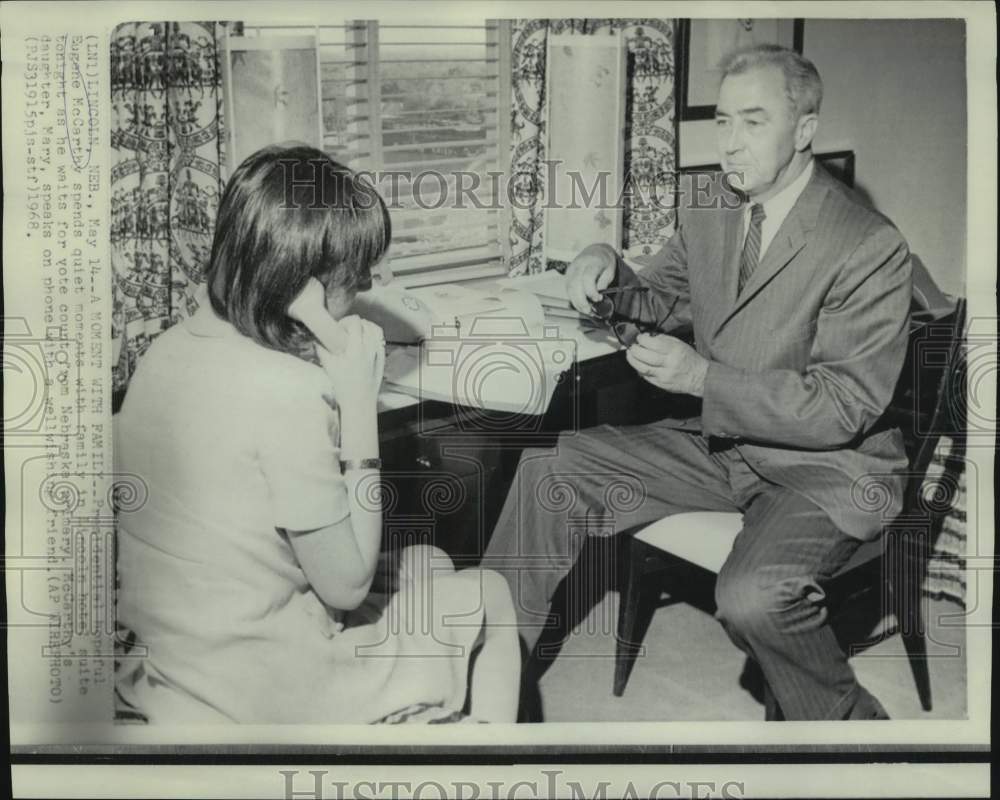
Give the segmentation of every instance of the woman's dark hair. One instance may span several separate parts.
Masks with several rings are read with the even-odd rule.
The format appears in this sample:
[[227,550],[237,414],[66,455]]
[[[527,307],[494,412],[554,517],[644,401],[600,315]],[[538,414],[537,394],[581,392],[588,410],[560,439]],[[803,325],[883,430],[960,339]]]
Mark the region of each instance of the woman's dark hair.
[[340,289],[350,293],[371,288],[371,269],[383,257],[391,238],[391,222],[383,200],[369,183],[319,150],[308,146],[268,147],[250,155],[235,171],[227,185],[220,204],[210,262],[205,276],[213,310],[245,335],[270,348],[298,354],[312,339],[305,327],[288,317],[286,309],[313,276],[328,289]]

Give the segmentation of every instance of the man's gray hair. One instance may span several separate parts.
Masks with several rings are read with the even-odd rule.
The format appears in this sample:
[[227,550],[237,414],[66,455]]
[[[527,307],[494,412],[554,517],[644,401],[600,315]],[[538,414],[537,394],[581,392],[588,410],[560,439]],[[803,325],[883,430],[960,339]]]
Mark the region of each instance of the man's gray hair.
[[816,68],[812,62],[793,50],[772,44],[760,44],[734,51],[723,59],[720,65],[723,79],[730,75],[739,75],[761,67],[778,67],[784,76],[786,93],[797,116],[819,112],[823,93],[822,81]]

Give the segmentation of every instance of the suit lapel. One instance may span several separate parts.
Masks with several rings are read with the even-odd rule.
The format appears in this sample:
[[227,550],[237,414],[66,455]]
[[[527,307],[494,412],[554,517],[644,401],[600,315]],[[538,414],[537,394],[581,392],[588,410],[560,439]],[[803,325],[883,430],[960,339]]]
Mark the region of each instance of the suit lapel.
[[799,216],[793,207],[773,238],[756,269],[751,274],[733,309],[733,313],[739,311],[764,286],[778,275],[789,263],[805,244],[805,233]]
[[[832,180],[817,162],[814,166],[811,179],[779,228],[758,265],[751,275],[741,294],[737,298],[739,263],[742,253],[738,234],[742,226],[737,224],[737,235],[734,241],[727,232],[726,295],[728,312],[722,316],[715,330],[715,336],[726,323],[741,310],[790,263],[806,244],[808,234],[815,227],[821,205],[829,188],[828,181]],[[739,223],[743,220],[738,210],[735,215]]]

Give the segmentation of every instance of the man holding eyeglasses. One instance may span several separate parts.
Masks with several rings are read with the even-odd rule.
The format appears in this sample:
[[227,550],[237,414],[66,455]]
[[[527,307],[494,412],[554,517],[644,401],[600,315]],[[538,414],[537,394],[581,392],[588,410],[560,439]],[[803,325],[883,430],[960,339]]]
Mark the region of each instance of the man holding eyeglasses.
[[[665,391],[701,398],[701,415],[624,428],[606,426],[561,436],[557,451],[527,450],[486,554],[488,562],[504,571],[514,591],[522,634],[530,647],[538,639],[551,597],[583,547],[581,532],[624,534],[669,514],[699,510],[742,512],[743,528],[716,583],[718,615],[731,639],[759,664],[785,719],[876,719],[888,716],[878,701],[859,684],[828,623],[823,581],[844,565],[861,542],[879,537],[883,522],[899,512],[907,463],[900,431],[880,422],[901,371],[907,343],[911,283],[908,247],[887,219],[866,207],[812,159],[812,142],[818,126],[823,84],[813,64],[792,51],[768,45],[737,52],[725,61],[715,120],[719,156],[724,172],[704,196],[681,198],[676,235],[640,272],[633,271],[611,247],[596,244],[581,252],[567,270],[570,299],[577,310],[634,322],[625,357],[643,379]],[[887,501],[876,507],[866,503],[858,481],[874,477]],[[606,490],[618,478],[638,492],[631,502],[616,501]],[[559,478],[565,497],[553,504],[548,485]],[[693,346],[669,334],[693,334]]]

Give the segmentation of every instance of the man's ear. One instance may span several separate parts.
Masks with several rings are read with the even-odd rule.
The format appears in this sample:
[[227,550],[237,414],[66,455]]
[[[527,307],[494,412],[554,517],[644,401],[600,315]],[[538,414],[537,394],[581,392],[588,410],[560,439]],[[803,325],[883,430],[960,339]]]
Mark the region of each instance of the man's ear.
[[795,133],[795,149],[800,152],[807,150],[811,145],[816,133],[818,126],[818,115],[814,113],[802,115],[797,121]]

